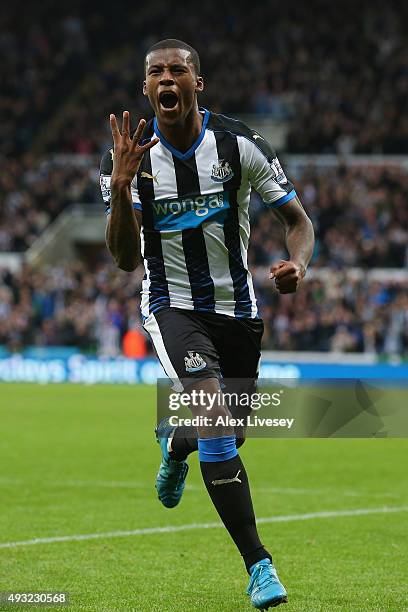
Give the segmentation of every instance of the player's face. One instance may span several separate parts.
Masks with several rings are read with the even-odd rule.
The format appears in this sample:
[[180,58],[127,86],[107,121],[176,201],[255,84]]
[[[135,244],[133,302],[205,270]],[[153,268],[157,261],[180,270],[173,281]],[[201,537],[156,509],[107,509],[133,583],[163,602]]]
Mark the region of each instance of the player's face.
[[190,53],[183,49],[157,49],[148,55],[146,61],[146,79],[143,86],[143,91],[148,97],[156,116],[160,121],[169,125],[175,124],[181,121],[194,109],[196,102],[196,94],[203,89],[203,79],[195,74],[194,65],[188,61]]

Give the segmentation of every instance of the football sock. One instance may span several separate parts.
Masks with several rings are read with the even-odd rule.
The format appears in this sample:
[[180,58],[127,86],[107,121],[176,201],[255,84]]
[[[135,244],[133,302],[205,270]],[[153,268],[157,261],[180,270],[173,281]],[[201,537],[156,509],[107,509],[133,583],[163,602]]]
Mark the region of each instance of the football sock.
[[242,556],[248,572],[250,567],[262,559],[269,558],[272,562],[272,557],[263,546],[258,535],[248,480],[246,471],[236,449],[235,436],[226,436],[218,438],[198,439],[198,447],[201,471],[205,485],[212,501],[221,519],[231,536]]
[[[175,431],[171,444],[170,458],[179,461],[185,460],[189,454],[198,450],[198,436],[197,429],[192,426],[178,426]],[[236,438],[236,447],[240,448],[246,439],[242,436]]]

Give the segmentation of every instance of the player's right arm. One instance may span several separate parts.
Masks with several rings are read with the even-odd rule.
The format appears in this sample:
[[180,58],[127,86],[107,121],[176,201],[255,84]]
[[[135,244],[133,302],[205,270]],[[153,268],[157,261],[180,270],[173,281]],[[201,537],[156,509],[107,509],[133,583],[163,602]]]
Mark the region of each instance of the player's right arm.
[[[133,138],[130,137],[130,116],[128,111],[124,111],[121,132],[118,127],[115,115],[110,115],[110,124],[114,145],[112,156],[112,171],[109,183],[110,194],[109,201],[108,220],[106,230],[106,243],[108,249],[119,268],[126,271],[133,271],[141,261],[140,246],[140,232],[141,216],[140,212],[134,210],[131,189],[131,183],[138,170],[145,151],[151,148],[159,141],[156,137],[142,147],[139,143],[146,120],[141,119]],[[103,175],[101,174],[101,186]]]

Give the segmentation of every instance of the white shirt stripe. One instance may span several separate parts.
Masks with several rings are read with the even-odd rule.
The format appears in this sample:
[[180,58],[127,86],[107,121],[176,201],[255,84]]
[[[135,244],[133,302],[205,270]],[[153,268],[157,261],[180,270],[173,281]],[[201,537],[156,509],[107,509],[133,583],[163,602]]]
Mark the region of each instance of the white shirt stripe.
[[215,311],[227,315],[234,316],[234,289],[229,267],[229,255],[226,247],[223,227],[221,223],[213,222],[211,223],[203,223],[203,233],[205,241],[210,274],[214,283]]
[[165,232],[161,233],[161,241],[166,277],[168,283],[168,287],[171,307],[175,307],[184,308],[190,310],[194,309],[189,278],[186,266],[184,251],[182,241],[182,233],[177,231]]
[[220,184],[211,179],[211,173],[213,165],[218,163],[218,159],[215,135],[212,130],[207,130],[203,141],[197,149],[195,154],[196,158],[197,171],[199,179],[200,189],[201,194],[206,195],[204,194],[216,193],[220,191]]
[[240,189],[237,194],[240,243],[240,248],[243,264],[247,272],[247,281],[251,303],[251,317],[256,317],[258,313],[257,304],[251,273],[248,268],[248,250],[250,234],[250,229],[249,206],[251,189],[248,181],[244,179],[246,172],[245,160],[241,157],[243,152],[239,142],[241,140],[238,138],[241,162],[241,166],[243,178]]
[[249,234],[250,230],[250,225],[248,213],[240,207],[238,211],[240,230],[240,245],[241,255],[244,267],[247,269],[247,281],[251,303],[251,317],[253,318],[257,316],[257,302],[254,289],[252,277],[251,273],[248,268],[248,259],[247,255]]
[[154,194],[156,200],[178,198],[176,177],[172,154],[167,148],[158,143],[150,151],[150,156],[153,179]]

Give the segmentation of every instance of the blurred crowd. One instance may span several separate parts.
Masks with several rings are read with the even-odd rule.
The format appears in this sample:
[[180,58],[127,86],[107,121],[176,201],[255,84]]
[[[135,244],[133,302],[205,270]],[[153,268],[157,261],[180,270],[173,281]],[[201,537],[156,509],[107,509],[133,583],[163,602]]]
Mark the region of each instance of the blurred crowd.
[[378,354],[408,356],[408,285],[406,281],[369,281],[363,278],[358,280],[349,278],[343,273],[332,273],[328,277],[305,280],[302,287],[296,295],[279,295],[268,283],[257,282],[258,303],[265,323],[264,349],[277,350],[355,352],[378,353]]
[[0,11],[1,92],[0,97],[0,118],[3,126],[0,152],[4,155],[20,155],[32,149],[55,152],[99,153],[109,138],[107,119],[110,112],[120,113],[126,107],[136,116],[150,112],[141,90],[144,52],[153,42],[168,37],[184,39],[200,51],[206,86],[201,102],[215,111],[229,113],[261,113],[289,124],[288,150],[294,152],[365,152],[405,153],[408,140],[408,47],[406,43],[407,6],[397,1],[364,0],[356,7],[350,0],[340,3],[329,3],[323,0],[253,3],[249,14],[246,0],[191,3],[186,11],[177,3],[158,0],[138,4],[123,2],[119,10],[106,10],[93,0],[84,4],[78,0],[57,4],[48,0],[32,5],[16,0],[12,5],[4,4]]
[[[141,270],[128,274],[120,271],[111,263],[101,263],[93,272],[83,264],[76,262],[70,265],[35,271],[26,266],[20,272],[0,271],[0,344],[11,351],[18,351],[27,346],[69,346],[111,357],[122,354],[125,339],[130,331],[141,338],[140,356],[152,351],[147,336],[142,329],[139,311],[140,300]],[[307,350],[378,353],[408,355],[408,287],[406,282],[388,281],[369,281],[365,278],[351,279],[344,273],[333,272],[328,277],[305,280],[302,289],[295,295],[279,296],[268,276],[266,267],[254,267],[255,284],[260,309],[265,322],[264,349],[279,350]]]
[[14,0],[13,4],[3,3],[0,8],[0,52],[2,59],[0,66],[1,89],[0,98],[0,118],[2,129],[0,151],[3,156],[19,156],[32,148],[38,138],[48,130],[48,125],[79,81],[86,76],[91,69],[92,45],[88,44],[92,23],[69,9],[65,12],[47,0],[39,4],[24,3],[20,0]]
[[[184,39],[200,51],[206,87],[200,103],[224,114],[263,114],[287,126],[287,153],[406,153],[408,145],[408,52],[406,33],[408,6],[392,0],[385,4],[379,1],[329,3],[323,0],[253,3],[249,15],[245,0],[191,3],[185,12],[178,3],[155,1],[139,5],[123,2],[120,10],[105,11],[95,0],[55,4],[49,0],[33,5],[17,1],[0,6],[0,119],[3,127],[0,145],[0,251],[24,252],[51,222],[71,203],[99,203],[103,215],[97,168],[101,152],[112,146],[107,117],[128,107],[133,118],[150,116],[150,108],[141,91],[144,50],[166,36]],[[284,255],[281,229],[275,218],[255,197],[252,204],[252,233],[249,264],[254,272],[261,311],[266,323],[265,349],[359,351],[398,354],[408,353],[408,299],[407,282],[354,280],[344,272],[350,267],[408,267],[408,178],[403,166],[339,166],[320,168],[310,165],[293,173],[286,167],[315,226],[317,240],[313,268],[331,267],[330,277],[308,279],[297,296],[278,296],[266,279],[267,265]],[[139,305],[140,271],[127,275],[105,262],[92,272],[80,263],[37,271],[24,267],[20,272],[0,271],[0,344],[15,352],[29,345],[70,346],[112,357],[121,353],[130,337],[140,339],[145,351],[152,350],[140,326]]]
[[[311,166],[305,167],[294,182],[301,201],[313,222],[316,236],[316,244],[313,266],[340,268],[355,267],[373,268],[408,267],[408,173],[404,167],[371,165],[355,167],[340,165],[321,168]],[[249,256],[250,265],[267,265],[285,256],[283,249],[282,230],[274,215],[256,199],[252,216],[251,245]]]
[[139,272],[128,274],[119,270],[111,264],[101,265],[97,271],[91,270],[78,261],[70,265],[61,267],[54,266],[38,271],[25,266],[17,273],[6,270],[0,271],[0,344],[12,351],[18,351],[27,346],[59,346],[76,347],[81,350],[95,352],[101,355],[113,357],[121,354],[123,337],[128,330],[141,331],[141,320],[139,308],[139,297],[141,277]]
[[[267,349],[283,350],[362,351],[392,354],[408,352],[408,282],[351,280],[346,273],[352,267],[408,268],[408,180],[406,171],[398,165],[354,167],[339,165],[322,168],[310,165],[303,168],[295,182],[298,193],[313,221],[317,239],[313,265],[314,275],[296,296],[278,296],[267,279],[266,270],[272,262],[286,257],[281,227],[276,218],[255,196],[251,205],[252,226],[249,263],[254,275],[260,310],[266,324],[264,344]],[[19,274],[4,270],[0,274],[0,344],[13,352],[28,346],[70,346],[108,356],[116,356],[123,352],[125,339],[139,337],[139,355],[151,350],[140,324],[139,306],[140,270],[129,275],[108,263],[101,264],[94,273],[81,262],[69,266],[35,270],[25,266]],[[26,155],[24,181],[20,186],[15,178],[18,166],[9,161],[7,174],[0,176],[0,184],[8,188],[2,211],[4,215],[0,230],[0,250],[24,251],[41,232],[70,202],[98,202],[103,216],[104,210],[99,190],[98,172],[92,158],[76,156],[36,164],[33,156]],[[322,268],[331,269],[330,278],[315,280]]]
[[[372,267],[408,267],[408,174],[402,166],[339,166],[320,168],[309,165],[301,170],[295,181],[296,189],[314,225],[317,239],[314,265],[337,267],[351,266]],[[0,176],[0,192],[3,196],[3,205],[0,212],[0,251],[25,251],[49,223],[68,205],[74,203],[99,203],[103,212],[96,159],[85,156],[51,160],[38,164],[32,156],[26,155],[24,159],[25,174],[19,178],[19,164],[10,160],[6,165],[7,172]],[[249,257],[251,265],[264,265],[282,257],[282,231],[274,215],[255,198],[252,209],[252,239]]]
[[[288,152],[406,152],[408,143],[408,50],[404,42],[406,7],[392,0],[385,5],[377,1],[359,3],[359,11],[351,11],[348,2],[335,4],[314,0],[305,5],[295,2],[253,4],[249,20],[246,1],[239,0],[232,6],[224,0],[201,4],[199,12],[182,13],[157,0],[136,8],[129,4],[125,21],[120,10],[105,14],[95,2],[84,3],[74,0],[66,8],[46,0],[38,7],[17,2],[0,8],[0,51],[2,55],[0,105],[2,136],[0,143],[0,251],[24,251],[67,204],[77,201],[98,202],[96,167],[101,152],[112,144],[107,115],[129,108],[134,117],[151,113],[140,88],[143,77],[143,54],[150,44],[165,36],[177,36],[193,43],[202,53],[202,69],[207,81],[202,103],[216,111],[231,113],[262,113],[289,124]],[[405,265],[406,214],[401,203],[407,184],[403,171],[391,173],[345,172],[343,177],[333,172],[325,178],[312,173],[298,179],[303,188],[303,199],[319,228],[319,262],[343,264],[395,266]],[[94,155],[94,166],[55,165],[43,161],[46,153]]]
[[221,0],[216,6],[211,2],[200,5],[200,11],[184,14],[181,21],[177,10],[172,14],[162,2],[150,2],[148,11],[135,12],[127,21],[129,42],[132,32],[137,45],[127,42],[122,52],[111,54],[95,68],[86,85],[79,93],[76,106],[71,109],[71,119],[48,145],[53,149],[84,152],[96,151],[110,138],[107,121],[110,112],[120,113],[125,108],[132,110],[134,115],[150,116],[151,110],[140,90],[143,77],[142,52],[154,41],[169,36],[188,40],[201,51],[202,69],[206,85],[200,103],[216,112],[264,114],[288,125],[287,150],[291,152],[318,153],[405,153],[408,145],[408,55],[404,25],[408,10],[399,3],[362,2],[357,12],[345,3],[328,3],[323,0],[314,0],[306,4],[296,2],[280,3],[256,3],[251,6],[251,16],[248,20],[248,3],[241,0],[232,4]]
[[33,154],[28,153],[18,161],[12,158],[5,161],[0,178],[0,251],[24,252],[42,232],[68,205],[76,203],[94,203],[100,201],[99,172],[95,161],[86,160],[82,165],[79,160],[61,160],[45,159],[40,163]]

